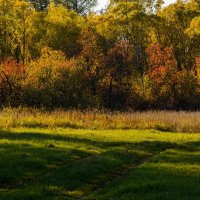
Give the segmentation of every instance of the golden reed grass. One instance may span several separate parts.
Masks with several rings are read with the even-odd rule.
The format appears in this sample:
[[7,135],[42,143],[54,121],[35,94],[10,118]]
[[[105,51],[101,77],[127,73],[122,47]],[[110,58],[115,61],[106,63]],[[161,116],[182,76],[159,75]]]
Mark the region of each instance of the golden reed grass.
[[69,111],[59,110],[52,111],[50,112],[37,109],[33,109],[21,108],[13,109],[7,108],[0,111],[0,128],[5,129],[5,128],[24,127],[43,127],[54,128],[58,127],[67,128],[97,129],[154,129],[163,131],[182,132],[200,132],[200,112],[188,112],[182,111],[178,112],[172,111],[158,111],[136,112],[113,112],[93,110],[94,111],[67,110]]

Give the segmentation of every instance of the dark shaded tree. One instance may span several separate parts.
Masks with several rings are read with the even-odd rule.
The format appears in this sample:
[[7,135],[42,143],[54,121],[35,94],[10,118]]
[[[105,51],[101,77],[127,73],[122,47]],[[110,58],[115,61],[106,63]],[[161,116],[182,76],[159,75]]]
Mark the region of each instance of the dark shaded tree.
[[66,8],[71,9],[75,11],[80,14],[84,14],[82,15],[88,14],[91,10],[97,4],[97,0],[51,0],[26,0],[29,1],[33,4],[36,9],[41,11],[46,10],[49,4],[53,2],[53,3],[57,4],[61,4],[65,6]]

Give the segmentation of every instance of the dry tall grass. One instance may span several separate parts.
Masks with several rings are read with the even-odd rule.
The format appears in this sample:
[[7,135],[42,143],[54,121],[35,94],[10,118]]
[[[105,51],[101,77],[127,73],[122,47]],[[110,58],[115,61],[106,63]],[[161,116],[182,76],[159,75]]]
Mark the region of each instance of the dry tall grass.
[[66,111],[58,110],[50,112],[38,110],[39,109],[28,109],[22,108],[14,109],[10,109],[6,108],[0,112],[0,128],[5,129],[5,128],[22,127],[47,127],[52,128],[61,127],[92,129],[153,129],[165,131],[182,132],[200,132],[200,112],[189,112],[159,111],[137,112],[123,112],[125,113],[117,112],[113,113],[104,111],[86,111],[72,110]]

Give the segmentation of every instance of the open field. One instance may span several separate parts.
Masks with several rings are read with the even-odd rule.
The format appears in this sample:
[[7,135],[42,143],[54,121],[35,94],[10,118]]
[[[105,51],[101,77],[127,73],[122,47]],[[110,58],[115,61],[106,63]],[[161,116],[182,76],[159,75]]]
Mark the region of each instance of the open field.
[[144,199],[148,200],[163,199],[196,200],[200,198],[200,133],[182,133],[162,132],[155,130],[93,130],[54,128],[12,128],[0,131],[0,200],[36,200],[51,199],[58,200],[67,199],[71,200],[80,199],[95,199],[114,200],[119,199],[128,200],[135,199],[139,200]]
[[101,9],[97,8],[104,0],[0,0],[0,200],[189,200],[200,200],[200,11],[200,0],[107,0],[107,5]]

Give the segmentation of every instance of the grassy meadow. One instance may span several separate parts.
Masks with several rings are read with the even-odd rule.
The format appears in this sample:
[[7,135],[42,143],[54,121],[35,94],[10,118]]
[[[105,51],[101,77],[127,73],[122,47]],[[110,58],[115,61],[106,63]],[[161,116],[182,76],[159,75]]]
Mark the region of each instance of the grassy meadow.
[[116,112],[100,111],[96,110],[90,111],[68,110],[70,111],[57,110],[49,112],[37,109],[33,109],[19,108],[15,109],[5,108],[0,113],[0,129],[6,129],[19,127],[32,128],[62,128],[85,129],[101,130],[114,129],[138,129],[142,130],[147,129],[153,129],[162,131],[181,132],[200,132],[200,112],[188,112],[182,111],[178,112],[172,111],[158,111],[136,112]]
[[0,117],[0,200],[46,200],[46,199],[57,200],[67,199],[72,200],[78,199],[93,200],[114,200],[118,199],[123,200],[154,200],[158,199],[169,200],[173,199],[184,200],[196,200],[200,198],[200,118],[200,113],[172,112],[123,113],[118,113],[67,111],[43,112],[36,110],[29,111],[25,110],[12,110],[8,109],[1,112]]

